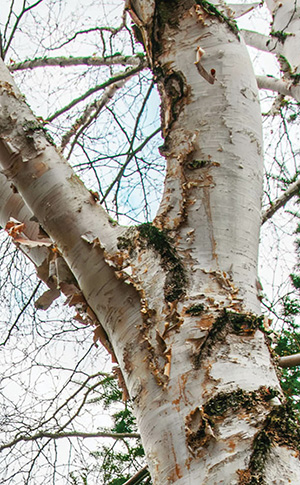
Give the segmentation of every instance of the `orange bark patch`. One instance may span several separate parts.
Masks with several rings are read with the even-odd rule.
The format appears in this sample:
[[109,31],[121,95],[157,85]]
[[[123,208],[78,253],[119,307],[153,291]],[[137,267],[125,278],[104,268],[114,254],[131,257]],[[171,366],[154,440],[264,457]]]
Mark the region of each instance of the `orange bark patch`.
[[237,470],[237,473],[239,477],[239,485],[249,485],[251,478],[251,472],[248,470]]
[[35,161],[34,165],[35,167],[35,172],[34,176],[37,178],[41,177],[41,176],[49,170],[49,166],[43,162],[39,161]]
[[199,326],[202,329],[207,329],[211,328],[215,320],[215,318],[213,314],[205,314],[201,319],[196,322],[198,327]]
[[86,306],[86,301],[82,293],[76,293],[72,295],[68,303],[70,307],[78,304],[85,304]]
[[229,448],[230,452],[233,452],[235,449],[236,445],[234,441],[232,440],[230,440],[228,444],[228,450]]
[[175,467],[177,477],[179,478],[183,478],[181,477],[183,476],[179,465],[177,463]]
[[183,477],[180,466],[177,463],[176,459],[176,455],[173,444],[172,446],[172,452],[174,459],[174,468],[172,473],[168,478],[168,480],[172,483],[176,481],[181,478]]
[[8,233],[9,235],[15,239],[20,233],[24,231],[25,227],[25,225],[24,223],[20,223],[13,221],[8,221],[5,227],[5,229]]
[[180,410],[180,402],[183,401],[184,403],[184,405],[190,404],[187,396],[186,395],[185,388],[187,380],[187,376],[184,374],[185,375],[181,375],[178,379],[179,395],[179,397],[178,398],[172,401],[172,403],[176,408],[179,413]]

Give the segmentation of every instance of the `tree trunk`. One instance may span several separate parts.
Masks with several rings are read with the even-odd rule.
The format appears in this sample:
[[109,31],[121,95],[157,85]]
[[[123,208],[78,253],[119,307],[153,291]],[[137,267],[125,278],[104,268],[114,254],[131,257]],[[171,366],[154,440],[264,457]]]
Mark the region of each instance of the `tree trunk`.
[[164,144],[160,149],[168,161],[164,195],[154,224],[144,224],[135,228],[122,228],[114,224],[77,178],[38,125],[2,63],[0,70],[0,100],[2,108],[0,119],[0,160],[5,174],[13,183],[32,212],[55,243],[75,277],[88,303],[101,323],[120,368],[120,380],[133,402],[152,478],[154,484],[209,484],[300,483],[300,468],[296,454],[298,434],[292,422],[292,415],[284,403],[263,329],[256,280],[263,164],[262,158],[261,119],[256,82],[246,49],[233,23],[208,2],[148,0],[132,0],[127,6],[141,35],[161,94]]

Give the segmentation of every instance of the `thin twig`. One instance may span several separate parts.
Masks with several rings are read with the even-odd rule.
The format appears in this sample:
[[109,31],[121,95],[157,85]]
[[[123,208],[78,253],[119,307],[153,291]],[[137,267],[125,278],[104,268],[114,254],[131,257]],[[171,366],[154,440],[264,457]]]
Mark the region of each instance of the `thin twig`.
[[114,186],[121,178],[126,168],[134,156],[149,142],[151,138],[152,138],[161,131],[161,127],[159,127],[142,142],[128,157],[115,178],[110,185],[106,191],[100,202],[102,204],[105,200]]
[[67,159],[69,159],[71,154],[78,139],[82,132],[97,118],[99,114],[106,105],[113,97],[116,92],[123,87],[128,80],[132,78],[128,77],[127,79],[123,79],[117,82],[106,88],[103,94],[100,99],[94,101],[88,105],[85,109],[83,113],[75,122],[66,134],[62,138],[61,147],[62,151],[66,146],[70,140],[73,135],[76,135],[68,154]]
[[3,50],[3,61],[5,57],[12,41],[14,35],[17,29],[19,23],[24,14],[32,9],[41,3],[44,0],[39,0],[37,1],[33,4],[25,8],[26,0],[24,0],[23,5],[22,11],[21,12],[16,18],[16,20],[11,32],[10,36],[7,42],[6,46]]
[[69,110],[77,104],[96,92],[109,86],[116,82],[126,78],[130,77],[134,74],[138,73],[142,68],[143,70],[143,65],[140,65],[134,68],[118,74],[101,84],[87,90],[84,94],[77,98],[73,100],[67,105],[59,110],[56,111],[53,115],[49,116],[46,121],[50,122],[62,114]]
[[10,328],[8,333],[5,339],[0,345],[1,346],[5,346],[9,339],[20,318],[26,309],[30,304],[35,296],[42,283],[42,281],[39,281],[36,287],[32,293],[26,304],[24,306],[19,313],[13,324]]

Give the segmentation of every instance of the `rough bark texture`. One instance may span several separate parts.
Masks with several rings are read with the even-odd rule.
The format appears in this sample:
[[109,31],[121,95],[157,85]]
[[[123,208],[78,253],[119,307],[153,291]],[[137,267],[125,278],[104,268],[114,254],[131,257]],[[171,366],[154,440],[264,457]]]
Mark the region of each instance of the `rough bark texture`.
[[121,369],[120,379],[133,402],[154,485],[281,483],[275,477],[288,475],[291,483],[300,483],[300,470],[296,457],[297,429],[286,425],[293,419],[289,409],[281,403],[282,396],[264,333],[257,294],[256,278],[262,175],[262,148],[260,114],[256,83],[247,52],[233,23],[205,2],[132,0],[126,4],[141,34],[161,95],[164,144],[161,150],[168,162],[164,196],[154,224],[144,224],[135,228],[120,228],[110,221],[98,204],[73,173],[37,124],[2,63],[0,69],[0,160],[6,177],[11,180],[36,218],[55,243],[75,277],[88,303],[101,323]]

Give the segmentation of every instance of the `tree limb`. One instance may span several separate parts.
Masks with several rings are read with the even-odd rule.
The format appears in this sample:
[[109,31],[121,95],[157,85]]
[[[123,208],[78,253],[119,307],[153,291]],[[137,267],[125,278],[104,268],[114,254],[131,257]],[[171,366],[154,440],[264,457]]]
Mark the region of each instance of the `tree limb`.
[[116,55],[104,57],[93,56],[81,57],[66,57],[62,56],[54,57],[46,57],[26,60],[21,62],[13,62],[7,66],[11,72],[37,68],[40,67],[48,67],[57,66],[61,67],[80,66],[86,65],[87,66],[105,66],[118,65],[118,64],[126,66],[128,65],[135,66],[139,65],[143,62],[146,68],[147,62],[145,57],[142,53],[135,56],[126,56],[119,54],[121,55]]
[[298,366],[300,365],[300,353],[296,354],[295,354],[287,356],[281,357],[278,362],[280,367],[284,368],[288,368]]
[[0,452],[5,449],[10,448],[21,442],[31,442],[40,439],[44,438],[53,439],[72,438],[76,437],[84,439],[89,438],[112,438],[117,440],[127,438],[140,438],[139,433],[119,433],[97,432],[93,433],[77,432],[56,432],[58,433],[42,431],[31,436],[25,435],[20,436],[8,443],[0,445]]
[[132,477],[127,481],[123,484],[126,485],[137,485],[148,475],[149,475],[148,467],[146,466],[140,470]]
[[271,36],[267,36],[254,31],[247,30],[242,28],[240,31],[247,45],[255,48],[262,51],[276,54],[280,55],[281,51],[280,46],[278,39]]
[[263,212],[262,217],[262,224],[263,224],[275,214],[280,208],[284,207],[287,202],[294,196],[298,194],[299,194],[300,188],[300,178],[299,180],[295,182],[273,203],[271,205],[268,209]]
[[15,33],[17,29],[19,23],[24,14],[35,7],[39,5],[43,0],[37,0],[36,2],[31,5],[27,7],[25,7],[26,2],[24,0],[23,5],[23,7],[21,12],[17,17],[16,15],[16,20],[11,32],[11,33],[5,47],[3,47],[2,52],[2,59],[4,60],[5,57],[10,46]]
[[263,76],[256,76],[257,82],[259,88],[273,91],[283,95],[291,96],[298,102],[300,102],[300,88],[299,84],[293,84],[292,80],[278,79],[273,77]]

